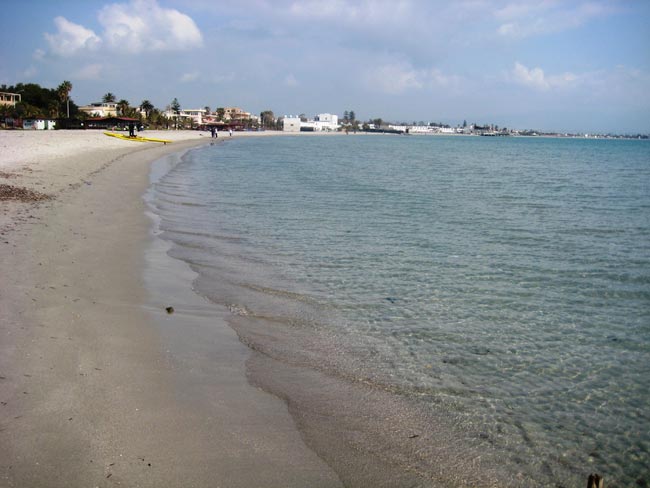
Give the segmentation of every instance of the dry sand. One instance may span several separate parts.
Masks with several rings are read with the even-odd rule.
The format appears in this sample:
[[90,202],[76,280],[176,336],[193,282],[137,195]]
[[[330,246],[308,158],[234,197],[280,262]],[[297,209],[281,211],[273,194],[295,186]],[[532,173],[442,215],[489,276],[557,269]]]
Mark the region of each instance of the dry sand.
[[[167,256],[165,244],[154,236],[142,196],[149,183],[149,163],[168,154],[211,141],[208,133],[147,131],[146,135],[176,140],[170,145],[136,143],[112,138],[93,131],[5,132],[0,133],[0,226],[0,487],[40,487],[152,486],[161,487],[340,486],[338,476],[304,444],[283,402],[247,384],[245,373],[246,349],[224,322],[222,312],[191,292],[192,271]],[[173,305],[172,315],[164,309]]]

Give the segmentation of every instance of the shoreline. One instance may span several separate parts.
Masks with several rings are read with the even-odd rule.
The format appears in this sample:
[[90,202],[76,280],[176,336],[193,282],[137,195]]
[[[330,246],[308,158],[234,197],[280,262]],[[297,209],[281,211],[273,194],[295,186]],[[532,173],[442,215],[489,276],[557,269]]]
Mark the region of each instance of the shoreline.
[[[0,135],[0,146],[17,147],[21,156],[10,162],[7,151],[0,162],[1,183],[55,195],[54,199],[31,203],[3,201],[0,274],[5,277],[0,296],[0,460],[0,481],[5,486],[108,486],[120,483],[129,486],[214,486],[215,481],[230,486],[340,486],[338,476],[304,444],[284,402],[248,384],[244,368],[249,352],[210,304],[205,303],[191,290],[192,273],[167,255],[163,241],[156,237],[142,197],[149,185],[151,162],[210,142],[210,137],[193,136],[167,146],[132,145],[94,132]],[[30,150],[18,138],[38,138],[38,148]],[[67,152],[56,146],[57,141],[73,139]],[[174,296],[174,314],[167,314],[163,306]]]

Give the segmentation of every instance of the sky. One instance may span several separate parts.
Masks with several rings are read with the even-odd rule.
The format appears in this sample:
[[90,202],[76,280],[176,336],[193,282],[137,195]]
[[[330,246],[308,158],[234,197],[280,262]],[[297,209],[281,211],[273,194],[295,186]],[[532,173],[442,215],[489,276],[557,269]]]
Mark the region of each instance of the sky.
[[379,118],[396,122],[491,123],[504,127],[581,132],[650,133],[650,0],[390,0],[240,0],[229,2],[214,0],[4,0],[0,2],[0,84],[35,83],[53,89],[66,79],[72,83],[71,97],[78,106],[100,101],[108,91],[136,106],[146,99],[162,110],[176,97],[183,109],[236,106],[257,114],[266,109],[284,115],[355,112],[358,120]]

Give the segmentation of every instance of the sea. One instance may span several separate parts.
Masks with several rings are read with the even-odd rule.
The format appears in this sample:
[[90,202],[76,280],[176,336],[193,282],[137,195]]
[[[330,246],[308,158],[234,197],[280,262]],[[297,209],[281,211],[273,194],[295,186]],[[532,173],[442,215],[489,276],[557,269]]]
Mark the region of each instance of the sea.
[[188,263],[197,274],[194,290],[228,312],[229,323],[252,352],[247,368],[250,382],[285,400],[305,441],[352,486],[584,486],[590,473],[599,473],[608,487],[650,486],[650,141],[511,137],[352,135],[236,137],[189,151],[152,185],[152,203],[172,257]]

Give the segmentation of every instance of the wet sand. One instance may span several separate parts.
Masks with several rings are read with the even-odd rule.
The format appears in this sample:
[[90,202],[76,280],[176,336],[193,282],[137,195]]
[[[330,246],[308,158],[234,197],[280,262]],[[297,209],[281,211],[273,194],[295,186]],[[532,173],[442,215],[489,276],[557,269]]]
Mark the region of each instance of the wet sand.
[[29,132],[0,132],[0,184],[13,188],[0,203],[0,486],[61,487],[92,486],[340,486],[338,475],[305,444],[283,402],[246,382],[246,363],[250,353],[224,321],[223,312],[191,292],[192,271],[167,256],[165,243],[154,236],[142,197],[149,183],[149,163],[166,155],[209,142],[209,134],[162,132],[163,137],[177,139],[172,145],[135,144],[88,131]]

